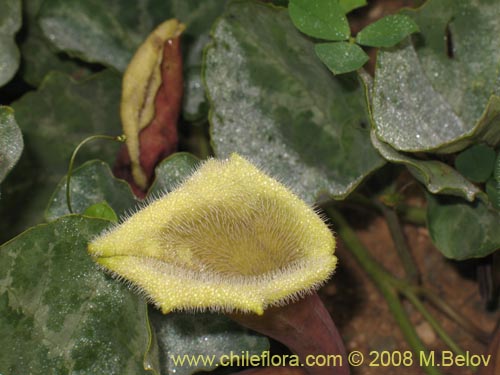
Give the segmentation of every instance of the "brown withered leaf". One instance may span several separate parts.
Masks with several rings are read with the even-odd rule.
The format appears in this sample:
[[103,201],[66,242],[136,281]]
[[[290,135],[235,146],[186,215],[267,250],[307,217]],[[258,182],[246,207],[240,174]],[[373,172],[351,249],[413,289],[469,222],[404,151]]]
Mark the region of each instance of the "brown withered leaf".
[[[180,45],[180,34],[185,27],[181,24],[177,23],[166,40],[155,35],[156,30],[138,50],[124,76],[121,110],[121,114],[124,132],[127,137],[127,143],[122,147],[115,163],[114,174],[118,177],[124,179],[129,182],[137,196],[144,197],[146,191],[151,182],[155,167],[162,159],[176,151],[178,142],[177,123],[181,109],[183,88],[182,63],[182,57]],[[141,49],[148,43],[149,50],[141,54]],[[128,75],[130,69],[135,71]]]

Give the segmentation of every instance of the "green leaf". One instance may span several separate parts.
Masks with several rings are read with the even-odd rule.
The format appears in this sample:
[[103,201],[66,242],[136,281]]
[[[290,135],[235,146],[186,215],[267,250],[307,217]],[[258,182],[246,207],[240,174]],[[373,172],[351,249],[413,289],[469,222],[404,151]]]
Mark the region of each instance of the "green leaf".
[[39,23],[44,33],[58,49],[88,62],[95,62],[114,67],[120,71],[124,71],[136,48],[154,28],[158,24],[165,19],[163,10],[162,2],[158,0],[147,0],[132,2],[125,7],[122,0],[112,0],[104,2],[97,0],[45,0],[40,10],[39,17]]
[[496,181],[500,181],[500,150],[497,154],[496,159],[494,165],[494,169],[493,176]]
[[456,1],[450,0],[431,0],[417,10],[403,12],[415,20],[421,31],[414,38],[414,45],[407,41],[397,48],[378,51],[373,102],[373,116],[378,137],[398,150],[413,152],[430,151],[447,152],[457,152],[474,143],[483,142],[493,146],[500,142],[500,129],[497,118],[500,113],[499,79],[500,39],[490,35],[500,35],[500,2],[484,2],[477,4],[471,0]]
[[0,374],[61,374],[76,373],[84,375],[105,374],[129,375],[145,374],[143,361],[150,342],[146,312],[146,304],[123,285],[104,275],[91,260],[86,251],[87,242],[107,227],[109,222],[75,216],[67,216],[57,221],[31,229],[0,248],[0,339]]
[[103,201],[104,202],[97,203],[90,206],[84,211],[83,215],[88,217],[97,218],[114,222],[118,222],[118,217],[115,212],[107,202]]
[[346,14],[353,10],[364,6],[368,4],[366,0],[339,0],[339,3],[343,10]]
[[193,155],[185,152],[179,152],[181,153],[176,153],[163,160],[155,169],[155,179],[148,192],[148,196],[151,197],[160,196],[173,190],[192,174],[200,163],[200,160]]
[[183,102],[183,117],[188,121],[198,121],[206,118],[208,114],[208,105],[204,89],[203,88],[201,73],[201,65],[189,69],[185,71],[185,78]]
[[[188,46],[195,45],[198,50],[196,61],[198,66],[201,58],[201,51],[197,38],[202,36],[206,39],[206,34],[215,18],[222,12],[225,2],[220,0],[209,0],[201,2],[197,0],[140,0],[124,6],[123,0],[109,0],[105,3],[98,0],[45,0],[39,16],[42,29],[58,49],[62,50],[79,57],[88,62],[97,62],[124,71],[130,59],[138,46],[157,25],[169,18],[176,18],[187,25],[185,42]],[[193,61],[189,59],[188,65],[192,67]]]
[[208,113],[208,103],[202,81],[201,77],[203,50],[210,40],[210,30],[214,22],[222,13],[227,2],[226,0],[171,0],[166,2],[169,6],[168,17],[175,17],[188,26],[183,34],[184,74],[183,117],[189,121],[193,121],[206,120]]
[[0,106],[0,183],[4,180],[6,176],[16,163],[21,155],[23,148],[23,138],[14,116],[14,112],[10,107]]
[[455,161],[455,166],[460,173],[471,181],[481,183],[479,182],[484,182],[492,175],[496,156],[495,152],[492,148],[482,144],[477,144],[458,154]]
[[229,4],[226,15],[217,23],[213,32],[214,44],[206,51],[204,71],[204,78],[211,104],[210,118],[213,147],[219,157],[226,157],[235,151],[265,168],[271,175],[283,178],[291,189],[308,202],[313,202],[319,190],[328,191],[338,198],[345,197],[361,182],[363,178],[383,164],[383,160],[369,143],[368,115],[362,87],[354,75],[333,76],[315,56],[313,43],[297,31],[290,21],[285,11],[255,2],[246,1]]
[[358,45],[346,42],[337,42],[333,43],[321,43],[315,45],[315,51],[317,55],[326,66],[335,74],[340,74],[354,71],[362,67],[369,59],[369,57]]
[[[160,350],[160,360],[162,375],[190,375],[200,370],[209,371],[217,368],[220,357],[232,353],[239,355],[243,352],[247,352],[251,355],[261,355],[263,351],[270,349],[268,338],[250,332],[223,315],[204,313],[191,314],[181,313],[171,313],[163,316],[159,311],[150,309],[151,320],[155,328]],[[209,360],[213,360],[212,364],[200,362],[189,366],[188,362],[183,365],[175,364],[172,358],[181,357],[187,354],[196,358],[203,356]]]
[[[12,105],[16,113],[16,119],[23,133],[25,148],[19,163],[2,186],[3,198],[0,202],[0,216],[11,218],[0,233],[0,239],[4,240],[43,220],[43,214],[50,197],[60,180],[67,172],[69,158],[75,147],[86,137],[97,134],[108,134],[115,135],[121,133],[121,126],[118,114],[119,108],[121,78],[118,73],[111,71],[104,71],[78,83],[61,73],[53,73],[48,76],[39,90],[28,93]],[[99,158],[110,163],[114,162],[119,145],[114,142],[96,141],[82,148],[77,161]]]
[[395,150],[389,145],[379,140],[373,132],[371,139],[374,146],[386,160],[393,163],[405,165],[416,179],[426,186],[429,192],[436,194],[447,194],[462,197],[471,202],[481,193],[480,189],[466,179],[454,169],[446,164],[437,160],[420,160]]
[[[75,213],[84,213],[91,206],[105,201],[118,216],[122,218],[127,216],[127,211],[131,209],[137,202],[129,186],[125,181],[114,178],[109,166],[103,162],[98,160],[94,160],[85,163],[80,167],[74,170],[71,180],[71,198],[72,208]],[[45,215],[46,220],[50,221],[62,216],[69,214],[66,199],[66,176],[64,176],[58,184],[46,210]]]
[[500,210],[500,181],[495,180],[494,178],[491,178],[487,181],[485,189],[492,206],[498,210]]
[[356,42],[363,45],[375,47],[391,47],[395,45],[411,34],[419,31],[419,27],[413,19],[408,16],[400,14],[396,14],[383,17],[383,18],[367,26],[356,35]]
[[350,35],[349,25],[343,9],[337,0],[317,0],[313,1],[307,0],[290,0],[288,8],[290,17],[295,26],[302,32],[310,36],[317,38],[335,41],[339,41],[348,39]]
[[65,54],[56,52],[55,49],[44,35],[38,23],[38,13],[43,0],[28,0],[23,2],[23,15],[24,19],[23,28],[23,36],[19,45],[21,50],[23,63],[21,73],[24,80],[28,83],[34,86],[39,86],[49,71],[55,70],[69,74],[75,79],[81,79],[91,74],[90,67],[75,59],[72,59]]
[[200,81],[202,52],[205,45],[209,40],[209,31],[213,22],[223,11],[226,1],[220,0],[140,0],[125,4],[122,0],[108,0],[104,2],[97,0],[45,0],[39,16],[41,28],[45,34],[58,49],[87,62],[100,63],[123,72],[136,49],[157,25],[169,18],[176,18],[188,26],[183,35],[183,44],[185,79],[185,89],[183,113],[190,120],[197,120],[207,115],[207,105],[204,90]]
[[480,200],[468,203],[458,198],[440,198],[428,194],[428,227],[431,238],[436,246],[446,257],[459,260],[483,257],[495,251],[500,248],[500,232],[498,228],[500,221],[500,212],[489,207]]
[[4,0],[1,5],[0,20],[0,86],[1,86],[8,82],[15,74],[19,66],[20,55],[14,39],[15,35],[20,28],[22,23],[21,16],[21,0]]

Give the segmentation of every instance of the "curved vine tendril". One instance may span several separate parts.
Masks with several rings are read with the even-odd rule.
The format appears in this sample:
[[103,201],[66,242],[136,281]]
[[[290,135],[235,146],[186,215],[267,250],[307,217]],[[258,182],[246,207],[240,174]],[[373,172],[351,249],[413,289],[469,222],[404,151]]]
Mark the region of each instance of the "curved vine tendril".
[[99,139],[104,140],[108,140],[120,142],[124,142],[127,136],[123,135],[118,136],[100,135],[93,135],[86,138],[80,142],[74,150],[70,159],[67,176],[66,183],[66,201],[68,209],[70,213],[74,213],[71,202],[71,193],[70,186],[73,169],[75,159],[78,152],[82,146],[91,141]]

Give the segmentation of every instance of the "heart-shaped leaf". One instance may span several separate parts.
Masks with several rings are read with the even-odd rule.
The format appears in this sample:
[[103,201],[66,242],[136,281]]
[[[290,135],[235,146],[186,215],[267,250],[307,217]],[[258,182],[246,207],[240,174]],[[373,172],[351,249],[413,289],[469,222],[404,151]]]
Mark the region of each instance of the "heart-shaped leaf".
[[42,225],[29,230],[0,248],[0,346],[0,374],[19,374],[78,373],[84,375],[106,374],[127,375],[145,374],[144,356],[150,344],[149,334],[145,303],[123,285],[106,276],[96,268],[86,252],[86,243],[108,226],[109,222],[75,216],[67,216],[47,225]]
[[485,182],[492,174],[494,166],[496,155],[495,151],[490,147],[483,144],[476,144],[457,155],[455,162],[455,166],[460,173],[473,182]]
[[184,114],[191,119],[199,119],[206,115],[207,106],[203,87],[200,83],[201,61],[203,48],[208,41],[208,32],[216,17],[220,15],[227,1],[221,0],[141,0],[130,3],[119,0],[109,0],[105,2],[98,0],[65,0],[45,0],[39,14],[40,24],[45,35],[58,49],[87,62],[96,62],[113,67],[123,72],[136,49],[157,25],[169,18],[176,18],[187,26],[183,40],[183,50],[186,56],[185,63],[185,81]]
[[254,355],[260,356],[262,352],[269,349],[269,342],[267,338],[250,332],[223,315],[204,313],[191,314],[183,313],[174,313],[163,315],[157,311],[150,310],[151,320],[155,328],[160,350],[160,360],[162,375],[190,375],[199,371],[210,371],[220,366],[220,358],[231,353]]
[[184,34],[189,37],[183,38],[184,64],[184,85],[183,108],[183,117],[190,121],[206,120],[208,113],[208,104],[203,85],[201,76],[202,66],[203,50],[210,40],[209,34],[213,23],[222,13],[227,2],[226,0],[205,0],[201,2],[197,0],[171,0],[172,6],[172,15],[178,18],[188,26]]
[[492,207],[487,205],[477,198],[472,204],[458,198],[444,197],[439,197],[428,194],[428,227],[431,238],[437,247],[446,257],[459,260],[484,257],[500,248],[500,233],[499,229],[500,217],[500,212]]
[[[72,208],[75,213],[83,213],[89,207],[104,201],[108,203],[112,209],[120,217],[126,216],[126,214],[137,202],[128,184],[122,180],[115,179],[107,164],[98,160],[86,162],[86,163],[73,171],[70,189]],[[48,206],[45,213],[45,218],[49,221],[54,220],[59,217],[69,214],[66,198],[66,185],[67,179],[65,175],[59,183],[49,202]]]
[[[44,212],[50,197],[60,180],[67,172],[69,159],[75,147],[88,136],[98,134],[106,134],[116,135],[122,133],[118,114],[119,108],[121,78],[118,73],[111,71],[103,71],[79,83],[64,74],[54,72],[47,77],[39,90],[30,92],[11,105],[16,112],[16,119],[23,133],[25,150],[19,161],[19,168],[15,168],[3,185],[4,198],[0,202],[0,215],[11,218],[0,233],[0,239],[7,239],[27,228],[42,221]],[[99,158],[110,163],[114,161],[119,146],[116,142],[96,141],[82,148],[77,161]]]
[[0,18],[0,86],[1,86],[8,82],[14,75],[18,68],[20,56],[19,51],[14,39],[15,35],[20,28],[22,23],[21,16],[21,0],[4,0],[1,5]]
[[188,153],[181,152],[179,153],[175,153],[164,160],[155,168],[155,179],[148,193],[150,197],[159,196],[172,191],[177,187],[192,174],[200,163],[200,160],[194,156]]
[[417,10],[404,12],[415,20],[421,31],[415,37],[413,43],[407,42],[394,49],[379,51],[377,62],[373,100],[373,116],[378,137],[397,150],[408,151],[424,151],[455,152],[461,150],[480,140],[492,146],[500,142],[500,129],[497,118],[500,113],[499,81],[500,39],[490,37],[500,34],[500,2],[486,2],[477,4],[471,0],[458,1],[446,0],[431,0]]
[[487,194],[490,202],[491,202],[492,206],[496,208],[498,210],[500,210],[500,181],[498,181],[492,178],[490,178],[487,182],[485,188]]
[[496,181],[500,181],[500,150],[497,154],[494,166],[494,169],[493,176]]
[[166,18],[159,9],[163,8],[161,0],[146,0],[133,2],[124,7],[122,0],[113,0],[105,2],[97,0],[68,0],[64,1],[56,0],[46,0],[40,10],[39,17],[39,23],[44,33],[57,48],[88,62],[95,62],[114,67],[120,71],[124,71],[133,53],[137,47],[154,27]]
[[54,70],[66,73],[76,79],[81,79],[91,74],[90,67],[77,59],[73,59],[61,52],[57,52],[48,39],[43,33],[38,23],[38,13],[43,1],[44,0],[30,0],[23,2],[23,15],[24,19],[23,26],[23,36],[19,43],[22,55],[23,65],[20,73],[25,81],[34,86],[38,86],[42,83],[43,79],[49,72]]
[[212,142],[218,156],[226,157],[233,152],[238,152],[266,168],[272,175],[281,176],[292,189],[308,202],[313,202],[320,189],[329,192],[338,198],[344,197],[358,185],[364,177],[383,164],[383,160],[373,148],[369,140],[368,118],[363,89],[354,75],[335,77],[327,70],[315,55],[314,44],[295,29],[284,10],[255,2],[244,1],[230,4],[225,14],[216,25],[213,33],[214,43],[206,52],[204,74],[207,90],[211,103]]
[[0,184],[9,172],[17,162],[23,150],[23,140],[21,132],[16,122],[14,115],[14,111],[8,107],[0,106]]

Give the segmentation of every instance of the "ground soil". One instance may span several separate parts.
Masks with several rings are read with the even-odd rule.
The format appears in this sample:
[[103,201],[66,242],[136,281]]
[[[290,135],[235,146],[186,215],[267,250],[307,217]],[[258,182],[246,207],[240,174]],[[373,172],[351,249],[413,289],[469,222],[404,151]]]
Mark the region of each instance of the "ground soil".
[[[409,348],[383,297],[346,247],[340,242],[336,252],[339,258],[339,267],[330,282],[319,292],[346,342],[347,351],[360,350],[368,359],[370,351],[405,351]],[[499,317],[498,312],[489,311],[480,295],[474,275],[476,266],[475,262],[453,262],[445,259],[433,245],[430,239],[426,228],[412,225],[404,225],[404,231],[421,274],[423,285],[431,289],[451,305],[461,314],[486,331],[493,332]],[[397,276],[403,277],[404,273],[385,221],[382,217],[364,217],[356,232],[364,244],[381,264]],[[472,338],[469,334],[431,307],[431,311],[449,334],[464,350],[476,354],[486,354],[487,346]],[[405,307],[421,338],[429,349],[436,351],[437,356],[444,350],[449,350],[435,334],[423,317],[410,304],[405,302]],[[397,367],[370,367],[365,364],[352,370],[352,375],[391,374],[424,374],[423,369],[416,365],[409,368]],[[472,373],[471,369],[464,367],[439,368],[443,374],[463,375]]]

